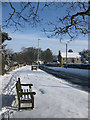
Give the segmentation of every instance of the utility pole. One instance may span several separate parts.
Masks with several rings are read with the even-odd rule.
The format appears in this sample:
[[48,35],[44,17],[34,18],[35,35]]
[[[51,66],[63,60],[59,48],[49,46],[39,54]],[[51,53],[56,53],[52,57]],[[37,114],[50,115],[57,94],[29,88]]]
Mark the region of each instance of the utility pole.
[[66,69],[67,67],[67,61],[68,63],[67,58],[67,42],[66,45]]
[[67,57],[67,44],[71,41],[73,40],[70,40],[66,42],[66,69],[67,67],[68,60]]

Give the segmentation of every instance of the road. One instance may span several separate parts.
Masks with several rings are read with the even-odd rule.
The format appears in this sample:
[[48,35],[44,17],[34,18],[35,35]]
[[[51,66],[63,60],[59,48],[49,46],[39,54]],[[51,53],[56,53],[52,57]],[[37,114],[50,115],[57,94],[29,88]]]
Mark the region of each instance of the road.
[[70,83],[74,83],[83,87],[81,88],[87,91],[90,91],[89,87],[88,89],[89,81],[89,76],[87,75],[83,76],[85,75],[82,76],[81,74],[72,73],[64,71],[56,70],[50,67],[40,66],[40,70],[41,69],[47,72],[48,73],[49,73],[59,78],[60,78],[64,79]]

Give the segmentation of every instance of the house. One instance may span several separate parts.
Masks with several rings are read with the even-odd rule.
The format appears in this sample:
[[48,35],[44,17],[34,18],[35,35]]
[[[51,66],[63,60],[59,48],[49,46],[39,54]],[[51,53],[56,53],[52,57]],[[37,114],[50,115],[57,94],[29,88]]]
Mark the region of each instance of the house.
[[[78,63],[82,63],[81,56],[80,57],[79,53],[71,52],[67,52],[67,63]],[[61,52],[61,64],[62,64],[66,63],[66,52]]]
[[36,60],[38,61],[34,61],[33,65],[38,64],[44,64],[44,61],[38,60],[40,61]]

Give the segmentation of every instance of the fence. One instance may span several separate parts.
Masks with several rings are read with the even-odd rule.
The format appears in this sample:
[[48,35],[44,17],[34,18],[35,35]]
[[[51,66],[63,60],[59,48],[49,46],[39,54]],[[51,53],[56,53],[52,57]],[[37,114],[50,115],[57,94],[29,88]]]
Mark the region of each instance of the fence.
[[19,68],[24,66],[22,63],[21,65],[15,66],[10,68],[7,72],[10,72]]

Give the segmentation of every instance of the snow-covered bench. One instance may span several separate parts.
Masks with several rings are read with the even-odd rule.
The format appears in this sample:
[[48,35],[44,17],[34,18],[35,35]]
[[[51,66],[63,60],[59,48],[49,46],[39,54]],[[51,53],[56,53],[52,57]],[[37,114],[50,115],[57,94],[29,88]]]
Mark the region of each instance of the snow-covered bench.
[[[16,88],[18,100],[18,110],[23,109],[31,108],[32,110],[34,107],[34,95],[37,93],[33,92],[32,91],[31,85],[32,86],[34,85],[32,84],[21,84],[20,79],[19,77],[18,80],[16,84]],[[21,107],[21,103],[31,103],[31,106],[29,107]],[[22,86],[27,87],[26,89],[23,89]]]
[[31,68],[31,70],[37,70],[38,66],[39,65],[32,65]]

